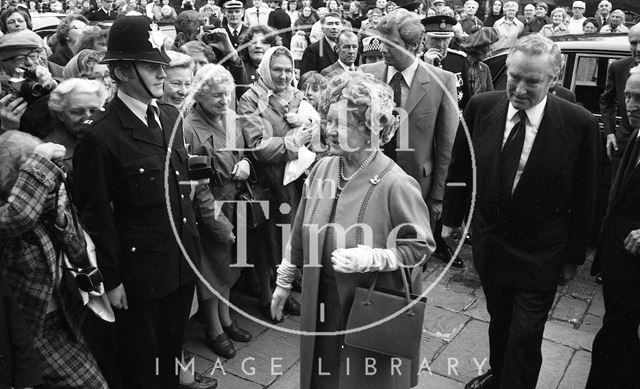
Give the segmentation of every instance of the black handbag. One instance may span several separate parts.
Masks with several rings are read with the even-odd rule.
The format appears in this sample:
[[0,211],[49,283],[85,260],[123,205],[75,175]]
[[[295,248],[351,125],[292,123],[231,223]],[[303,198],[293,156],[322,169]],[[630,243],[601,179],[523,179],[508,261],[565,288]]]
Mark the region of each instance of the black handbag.
[[254,229],[267,221],[268,217],[261,205],[258,201],[270,201],[270,196],[269,189],[258,183],[251,183],[248,181],[243,181],[239,186],[236,196],[236,200],[246,202],[246,226],[250,229]]
[[[400,269],[404,285],[404,292],[375,287],[378,273],[375,274],[369,288],[357,286],[348,319],[347,328],[352,329],[362,327],[383,320],[383,322],[365,330],[347,333],[344,338],[345,344],[355,347],[369,350],[388,355],[412,359],[419,353],[426,298],[417,299],[418,296],[410,294],[407,278],[404,270]],[[415,300],[414,305],[391,319],[386,319],[390,316],[405,308]]]

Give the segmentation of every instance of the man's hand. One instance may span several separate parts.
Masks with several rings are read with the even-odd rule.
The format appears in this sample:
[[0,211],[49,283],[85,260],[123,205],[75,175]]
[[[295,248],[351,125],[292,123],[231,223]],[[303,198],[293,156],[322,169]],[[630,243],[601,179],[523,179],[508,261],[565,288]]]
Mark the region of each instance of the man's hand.
[[442,59],[442,55],[439,50],[435,49],[428,49],[426,53],[424,54],[423,58],[425,62],[438,67]]
[[625,249],[629,254],[634,255],[640,255],[640,229],[636,230],[632,230],[627,236],[624,241],[624,245]]
[[9,94],[0,99],[0,120],[3,130],[17,130],[19,127],[21,118],[26,110],[27,106],[27,102],[21,97],[16,98],[12,101],[11,101],[14,97],[13,95]]
[[608,158],[611,159],[613,158],[614,151],[617,152],[619,148],[616,141],[615,134],[608,134],[606,140],[606,150]]
[[432,221],[436,221],[440,219],[442,211],[442,200],[432,199],[434,198],[430,198],[427,200],[427,204]]
[[577,265],[568,263],[564,263],[563,266],[562,272],[561,279],[559,283],[561,285],[565,285],[569,282],[573,280],[575,278],[577,269]]
[[250,174],[250,166],[249,162],[245,159],[241,160],[241,161],[237,162],[233,169],[231,173],[233,177],[233,180],[240,181],[246,181]]
[[107,292],[107,297],[111,305],[112,306],[117,309],[121,309],[128,310],[128,305],[126,293],[123,285],[121,284],[115,288]]

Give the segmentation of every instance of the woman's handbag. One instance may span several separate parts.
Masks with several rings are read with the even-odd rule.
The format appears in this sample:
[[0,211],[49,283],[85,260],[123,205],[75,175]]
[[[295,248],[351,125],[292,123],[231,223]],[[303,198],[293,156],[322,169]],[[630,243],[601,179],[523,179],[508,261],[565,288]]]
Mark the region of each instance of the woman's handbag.
[[357,286],[347,324],[348,330],[365,326],[382,320],[386,321],[365,330],[345,334],[344,342],[348,345],[389,355],[413,359],[419,352],[426,298],[421,298],[411,307],[392,319],[386,320],[391,315],[404,308],[418,297],[410,293],[406,274],[404,270],[400,269],[404,285],[404,292],[375,287],[377,279],[379,273],[376,273],[369,288]]
[[266,214],[262,206],[258,201],[270,201],[269,189],[258,183],[250,183],[248,180],[241,183],[236,194],[236,200],[246,202],[246,214],[247,218],[246,222],[247,228],[254,229],[264,223],[268,218],[268,214]]

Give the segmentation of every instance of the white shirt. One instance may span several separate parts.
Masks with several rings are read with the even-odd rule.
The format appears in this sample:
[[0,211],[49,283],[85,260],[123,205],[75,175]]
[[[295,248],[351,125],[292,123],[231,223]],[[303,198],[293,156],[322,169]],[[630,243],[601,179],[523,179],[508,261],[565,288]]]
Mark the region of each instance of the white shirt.
[[629,28],[622,24],[619,25],[615,30],[611,30],[611,26],[608,24],[604,26],[601,28],[600,33],[625,33],[629,32]]
[[268,26],[268,19],[271,9],[268,5],[262,4],[258,10],[255,6],[247,9],[246,8],[244,22],[250,27],[258,25]]
[[[142,121],[148,127],[146,116],[148,105],[130,96],[120,89],[117,90],[117,95],[136,117]],[[158,116],[159,108],[156,99],[152,99],[150,104],[155,107],[154,112],[155,118],[157,123],[161,126],[160,121]]]
[[[512,191],[515,190],[526,164],[536,137],[543,116],[547,101],[547,95],[538,104],[525,110],[527,117],[527,121],[525,129],[525,138],[522,151],[513,186]],[[503,147],[511,131],[519,120],[517,115],[518,111],[510,102],[509,104],[502,144]]]
[[569,19],[568,28],[569,34],[583,34],[583,23],[586,19],[584,16],[583,18],[575,20],[573,17]]
[[[401,103],[402,107],[405,107],[410,87],[411,86],[416,72],[419,65],[419,61],[417,57],[416,57],[411,65],[405,69],[401,72],[405,82],[401,86]],[[388,85],[393,77],[398,71],[395,67],[389,66],[387,73],[387,79],[386,81]]]
[[354,71],[358,69],[357,68],[354,63],[354,65],[350,66],[344,63],[339,59],[337,60],[338,64],[346,71],[350,71],[352,68],[353,66]]

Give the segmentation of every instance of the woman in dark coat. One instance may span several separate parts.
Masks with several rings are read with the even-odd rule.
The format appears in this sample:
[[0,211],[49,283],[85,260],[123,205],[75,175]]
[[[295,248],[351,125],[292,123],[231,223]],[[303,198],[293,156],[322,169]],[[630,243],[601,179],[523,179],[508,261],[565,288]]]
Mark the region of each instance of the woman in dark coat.
[[493,0],[491,11],[484,21],[484,27],[493,27],[494,23],[498,20],[503,17],[503,0]]

